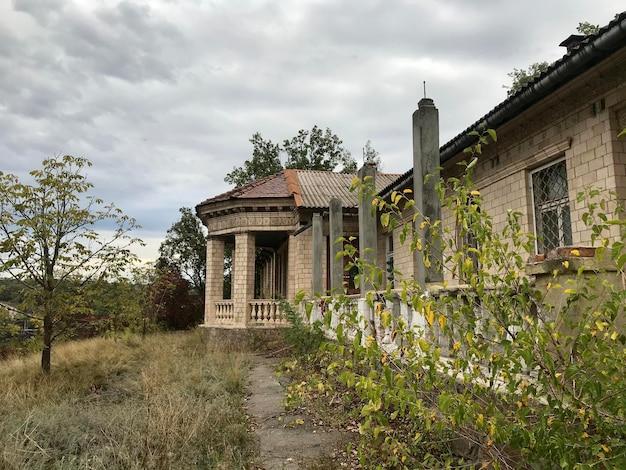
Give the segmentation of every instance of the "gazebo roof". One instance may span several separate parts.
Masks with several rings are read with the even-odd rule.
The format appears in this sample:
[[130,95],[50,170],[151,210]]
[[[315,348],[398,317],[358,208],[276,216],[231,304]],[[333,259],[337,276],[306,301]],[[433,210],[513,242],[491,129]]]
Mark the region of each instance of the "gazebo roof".
[[[331,198],[335,197],[340,199],[345,207],[353,207],[357,205],[358,193],[350,191],[351,182],[356,175],[352,173],[340,173],[325,171],[290,169],[286,169],[274,175],[259,179],[245,185],[210,198],[200,203],[198,207],[209,205],[213,203],[231,200],[272,198],[293,198],[296,207],[309,208],[327,208]],[[399,174],[378,173],[376,177],[376,190],[379,191],[390,184],[398,178]]]

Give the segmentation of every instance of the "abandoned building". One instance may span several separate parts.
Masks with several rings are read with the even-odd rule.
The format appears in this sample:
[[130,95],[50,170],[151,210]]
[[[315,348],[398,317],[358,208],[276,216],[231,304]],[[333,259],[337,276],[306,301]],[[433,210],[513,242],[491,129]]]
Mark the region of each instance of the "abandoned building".
[[[466,158],[463,150],[474,142],[468,132],[489,127],[497,131],[497,142],[485,148],[474,173],[484,210],[493,217],[495,231],[504,227],[507,210],[521,211],[524,229],[537,235],[536,256],[529,260],[527,272],[539,278],[550,271],[546,256],[566,256],[569,248],[591,246],[591,233],[581,219],[584,205],[576,202],[576,193],[590,186],[613,191],[619,200],[626,201],[626,140],[617,137],[626,126],[626,11],[591,36],[572,36],[562,43],[568,51],[542,74],[510,96],[453,139],[439,146],[439,114],[432,99],[421,99],[413,116],[413,166],[402,175],[380,173],[368,164],[359,171],[359,177],[373,176],[379,197],[389,197],[391,192],[411,188],[416,196],[416,206],[431,219],[441,219],[444,226],[454,226],[454,220],[440,208],[432,184],[424,183],[423,176],[439,172],[444,179],[458,171],[458,162]],[[426,284],[440,281],[449,275],[427,269],[401,240],[398,229],[387,234],[370,208],[371,202],[348,190],[355,175],[318,171],[286,170],[206,200],[197,206],[197,213],[208,229],[205,326],[260,327],[285,325],[287,321],[279,307],[278,298],[293,299],[299,290],[322,295],[338,289],[357,297],[368,287],[355,285],[353,273],[343,271],[343,260],[335,258],[337,235],[354,236],[360,250],[382,267],[392,265],[395,270]],[[224,247],[233,247],[231,293],[224,293]]]

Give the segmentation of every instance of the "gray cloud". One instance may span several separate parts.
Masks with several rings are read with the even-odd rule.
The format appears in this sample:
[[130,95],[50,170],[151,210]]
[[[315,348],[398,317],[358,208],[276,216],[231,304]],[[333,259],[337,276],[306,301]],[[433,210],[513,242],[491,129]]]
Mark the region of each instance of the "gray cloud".
[[421,94],[422,79],[440,109],[442,141],[454,135],[505,97],[506,72],[537,60],[555,60],[563,51],[556,45],[583,20],[604,24],[621,8],[621,2],[519,2],[440,0],[299,1],[295,2],[213,0],[149,1],[18,0],[0,5],[0,169],[23,174],[46,156],[68,153],[87,156],[95,163],[89,173],[98,194],[117,203],[144,225],[143,235],[152,241],[143,255],[152,257],[160,237],[177,216],[177,209],[227,189],[223,176],[250,155],[249,137],[256,131],[277,141],[315,124],[332,127],[356,156],[368,138],[381,153],[386,171],[405,171],[410,163],[410,116]]

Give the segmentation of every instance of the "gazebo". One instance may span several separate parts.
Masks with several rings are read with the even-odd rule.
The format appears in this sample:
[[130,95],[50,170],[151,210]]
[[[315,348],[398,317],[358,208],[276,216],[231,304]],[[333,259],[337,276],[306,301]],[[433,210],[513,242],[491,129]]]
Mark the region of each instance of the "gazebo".
[[[358,194],[349,190],[355,174],[288,169],[281,172],[205,200],[196,207],[197,214],[208,229],[206,298],[204,326],[219,326],[242,328],[283,326],[288,322],[280,308],[279,299],[292,300],[299,290],[323,294],[331,288],[330,255],[333,250],[330,242],[329,209],[331,199],[335,200],[341,215],[341,235],[358,237]],[[375,178],[376,188],[380,190],[393,182],[399,175],[376,173],[375,167],[369,170]],[[232,252],[230,289],[224,289],[225,255]],[[345,288],[353,291],[359,288],[349,274],[340,273]]]

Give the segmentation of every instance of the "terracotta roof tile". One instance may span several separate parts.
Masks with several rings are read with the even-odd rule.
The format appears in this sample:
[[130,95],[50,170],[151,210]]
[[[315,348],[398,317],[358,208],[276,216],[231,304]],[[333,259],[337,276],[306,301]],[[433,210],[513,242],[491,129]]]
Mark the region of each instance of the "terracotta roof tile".
[[273,198],[288,198],[292,196],[286,180],[284,172],[280,172],[254,181],[245,185],[231,190],[207,199],[200,203],[199,206],[215,202],[223,201],[231,199]]
[[[351,182],[355,175],[354,173],[348,174],[323,171],[302,170],[295,170],[300,184],[302,201],[301,207],[314,208],[319,208],[328,207],[331,198],[336,197],[340,199],[344,207],[356,207],[358,200],[358,193],[350,191]],[[378,173],[376,177],[376,187],[377,191],[390,184],[397,179],[399,175],[394,174]]]
[[[358,196],[356,192],[350,192],[351,181],[356,175],[324,171],[288,169],[279,173],[260,179],[238,188],[226,192],[203,201],[199,206],[234,199],[283,198],[293,197],[296,207],[315,208],[321,208],[328,207],[331,198],[338,197],[345,207],[356,207]],[[378,191],[387,186],[397,179],[399,175],[395,174],[378,173],[376,179],[376,186]]]

